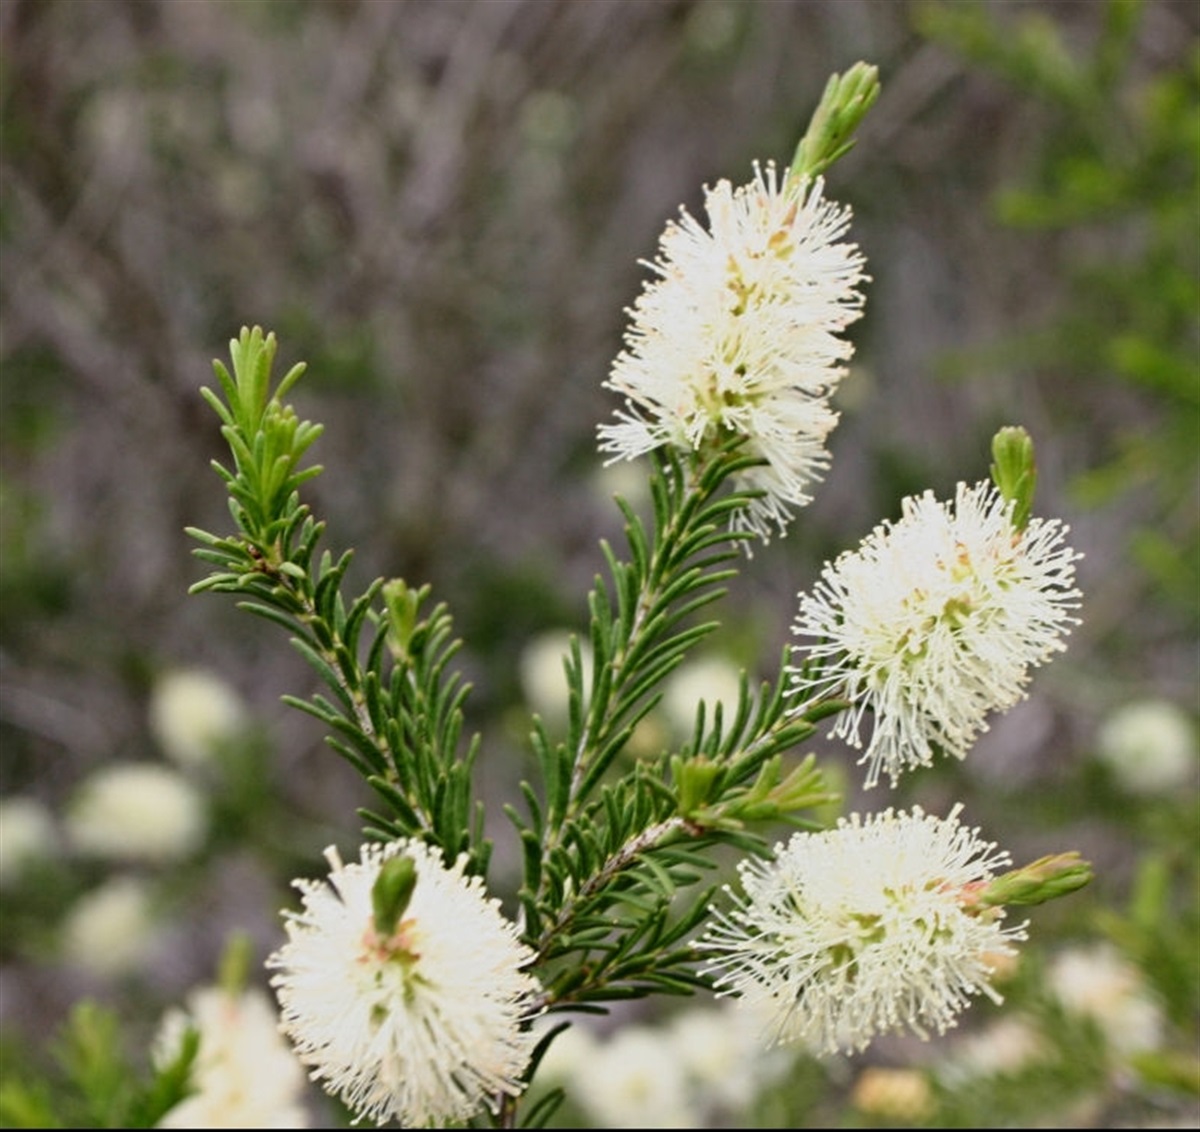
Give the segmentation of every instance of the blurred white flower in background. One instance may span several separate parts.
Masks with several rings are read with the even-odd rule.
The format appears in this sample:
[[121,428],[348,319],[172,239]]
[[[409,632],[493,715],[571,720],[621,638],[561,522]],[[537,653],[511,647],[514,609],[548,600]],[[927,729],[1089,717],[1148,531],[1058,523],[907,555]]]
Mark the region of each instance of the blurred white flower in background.
[[310,1124],[302,1099],[309,1083],[304,1069],[280,1033],[277,1007],[262,990],[251,988],[235,995],[218,986],[196,988],[187,996],[186,1008],[172,1008],[163,1018],[153,1049],[155,1063],[164,1066],[177,1057],[185,1030],[190,1026],[198,1030],[200,1042],[190,1081],[197,1091],[169,1110],[157,1126],[164,1128],[305,1128]]
[[149,890],[144,882],[134,876],[114,876],[80,897],[69,911],[60,931],[63,958],[91,974],[102,977],[114,977],[128,973],[144,965],[161,943],[160,926],[154,914]]
[[652,506],[652,497],[648,478],[644,467],[628,461],[601,464],[593,473],[589,484],[597,501],[611,507],[614,496],[619,496],[639,514],[648,513]]
[[709,655],[685,661],[667,678],[661,707],[670,727],[679,737],[690,737],[694,730],[698,705],[702,699],[706,704],[706,726],[711,727],[714,708],[719,702],[722,706],[722,714],[726,727],[736,712],[740,686],[740,670],[729,658],[719,655]]
[[1046,1042],[1036,1025],[1028,1018],[1018,1014],[1011,1014],[990,1023],[976,1031],[958,1037],[936,1067],[937,1077],[951,1087],[960,1087],[974,1080],[995,1075],[1014,1075],[1043,1058],[1046,1052]]
[[7,886],[16,882],[36,862],[54,857],[59,849],[58,835],[54,819],[48,807],[37,799],[26,796],[12,796],[0,800],[0,885]]
[[1140,970],[1107,942],[1068,948],[1058,954],[1049,967],[1047,981],[1050,989],[1068,1010],[1091,1019],[1097,1024],[1111,1049],[1122,1057],[1159,1048],[1164,1036],[1165,1018],[1161,1004]]
[[1196,730],[1191,718],[1179,705],[1164,699],[1148,699],[1130,703],[1118,708],[1103,721],[1096,735],[1096,754],[1125,789],[1134,794],[1164,794],[1186,784],[1196,772],[1198,750]]
[[222,746],[234,740],[246,725],[248,714],[242,699],[226,681],[211,671],[197,668],[171,670],[163,674],[154,685],[148,711],[150,729],[165,755],[183,767],[196,767],[211,761]]
[[[557,1035],[539,1063],[537,1073],[538,1084],[547,1086],[562,1085],[569,1088],[576,1075],[588,1072],[600,1040],[586,1023],[576,1020],[565,1030]],[[564,1021],[562,1015],[546,1015],[537,1020],[533,1028],[539,1037]]]
[[156,764],[128,762],[101,767],[82,783],[68,805],[64,825],[71,845],[82,853],[111,859],[165,863],[176,861],[192,853],[203,844],[207,829],[205,796],[189,781],[171,768]]
[[700,1111],[736,1116],[745,1113],[763,1091],[778,1082],[793,1064],[793,1054],[781,1047],[763,1049],[760,1041],[765,1022],[729,999],[719,999],[714,1004],[692,1005],[674,1015],[665,1026],[664,1038],[687,1077],[689,1094]]
[[[563,726],[568,718],[568,689],[564,663],[570,653],[572,633],[565,628],[545,631],[531,639],[522,650],[519,660],[519,676],[523,693],[531,711],[541,717],[548,727],[555,728]],[[585,695],[590,685],[593,669],[590,643],[582,639],[580,643]]]
[[575,1093],[598,1128],[691,1128],[699,1126],[699,1117],[683,1066],[672,1044],[657,1027],[641,1024],[625,1026],[596,1046],[582,1072],[574,1077]]
[[[726,999],[690,1004],[661,1021],[629,1024],[602,1038],[587,1021],[577,1020],[554,1040],[538,1068],[537,1081],[540,1088],[563,1087],[570,1102],[583,1111],[592,1127],[704,1127],[715,1121],[718,1127],[745,1116],[757,1098],[767,1089],[780,1082],[795,1062],[792,1052],[779,1048],[764,1050],[761,1043],[762,1020]],[[562,1022],[562,1016],[540,1018],[535,1028],[540,1034]]]

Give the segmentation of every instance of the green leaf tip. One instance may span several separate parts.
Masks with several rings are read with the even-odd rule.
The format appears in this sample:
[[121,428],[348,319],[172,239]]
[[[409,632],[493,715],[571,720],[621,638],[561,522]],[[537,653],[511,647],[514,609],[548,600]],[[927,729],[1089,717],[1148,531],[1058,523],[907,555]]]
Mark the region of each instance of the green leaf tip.
[[878,67],[859,61],[842,74],[831,75],[805,133],[798,145],[790,169],[790,175],[804,182],[818,176],[854,146],[853,135],[866,113],[877,99],[880,89]]
[[235,521],[251,542],[267,547],[278,533],[278,525],[296,514],[297,503],[292,499],[300,486],[321,472],[319,464],[300,469],[301,458],[323,431],[323,426],[300,420],[292,407],[280,400],[305,371],[304,363],[294,365],[272,393],[271,372],[277,346],[275,336],[257,327],[243,327],[239,337],[230,341],[231,372],[219,359],[212,362],[221,393],[202,387],[201,394],[221,420],[221,432],[235,460],[232,472],[214,461],[214,468],[229,488]]
[[387,613],[387,642],[389,650],[397,661],[408,659],[417,623],[418,610],[426,591],[413,589],[401,579],[392,579],[384,584],[381,591]]
[[[213,368],[232,412],[233,422],[248,436],[253,436],[262,422],[270,404],[283,396],[306,370],[306,363],[297,363],[282,380],[272,396],[270,380],[278,345],[274,332],[264,333],[260,326],[242,328],[238,337],[230,340],[229,349],[233,370],[233,376],[220,360],[214,359]],[[211,394],[206,394],[211,404],[214,400]]]
[[218,985],[233,997],[241,994],[249,984],[250,974],[253,963],[254,947],[250,936],[242,930],[232,934],[226,943],[220,958],[218,973]]
[[672,769],[679,788],[679,813],[688,821],[699,826],[729,830],[743,828],[747,822],[794,821],[798,812],[839,800],[837,796],[826,789],[822,773],[816,766],[814,755],[809,755],[784,775],[782,754],[775,754],[763,763],[752,785],[728,792],[718,801],[710,798],[717,767],[706,759],[696,758],[685,764],[677,758],[672,761]]

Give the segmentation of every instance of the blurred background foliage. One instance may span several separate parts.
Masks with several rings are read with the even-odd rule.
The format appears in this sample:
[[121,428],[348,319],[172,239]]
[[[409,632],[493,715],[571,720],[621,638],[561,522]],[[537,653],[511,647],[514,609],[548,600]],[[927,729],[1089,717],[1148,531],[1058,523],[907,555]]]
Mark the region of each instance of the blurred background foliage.
[[[278,943],[289,878],[317,871],[325,843],[353,847],[366,788],[279,695],[311,688],[311,673],[276,633],[216,598],[185,595],[199,576],[183,526],[227,530],[222,489],[208,462],[223,453],[216,421],[196,392],[242,324],[276,331],[282,367],[307,360],[297,411],[328,426],[314,452],[327,469],[308,493],[334,548],[354,546],[361,584],[382,573],[432,585],[457,618],[474,728],[484,729],[483,790],[508,798],[528,763],[521,658],[539,635],[582,627],[600,539],[621,537],[612,490],[630,491],[626,468],[600,468],[594,428],[614,407],[601,386],[662,226],[682,202],[697,212],[704,182],[748,180],[752,159],[787,160],[828,76],[860,59],[879,65],[883,91],[852,153],[830,172],[828,196],[851,203],[872,276],[827,481],[789,535],[757,553],[731,592],[716,650],[757,676],[777,662],[801,587],[912,492],[984,478],[994,429],[1023,423],[1035,438],[1041,475],[1036,513],[1064,516],[1083,559],[1084,623],[1023,705],[998,721],[966,763],[911,776],[894,794],[856,797],[852,759],[830,747],[853,806],[966,804],[966,817],[1021,858],[1078,847],[1099,872],[1090,889],[1034,916],[1034,947],[1099,937],[1113,941],[1157,991],[1170,1031],[1149,1063],[1111,1076],[1097,1057],[1040,1061],[1032,1079],[890,1115],[847,1104],[851,1070],[806,1068],[762,1122],[1093,1124],[1195,1110],[1200,993],[1194,731],[1185,785],[1160,793],[1130,789],[1097,756],[1099,729],[1124,704],[1163,699],[1196,722],[1200,615],[1200,8],[1191,0],[789,0],[4,0],[0,5],[0,749],[3,794],[44,804],[61,850],[2,882],[0,1016],[10,1065],[24,1059],[84,994],[116,1005],[137,1038],[184,989],[211,976],[229,931],[247,930],[263,954]],[[163,762],[150,704],[164,674],[184,667],[219,673],[245,702],[249,722],[202,778],[208,833],[183,861],[141,861],[128,870],[151,887],[158,946],[118,973],[80,961],[61,942],[72,909],[116,870],[72,849],[66,817],[82,783],[112,762]],[[496,890],[515,883],[516,848],[493,802]],[[933,1055],[901,1041],[880,1043],[866,1058],[885,1065]],[[1096,1035],[1050,1019],[1063,1049],[1086,1053]],[[1042,1002],[1032,973],[1015,1000]]]

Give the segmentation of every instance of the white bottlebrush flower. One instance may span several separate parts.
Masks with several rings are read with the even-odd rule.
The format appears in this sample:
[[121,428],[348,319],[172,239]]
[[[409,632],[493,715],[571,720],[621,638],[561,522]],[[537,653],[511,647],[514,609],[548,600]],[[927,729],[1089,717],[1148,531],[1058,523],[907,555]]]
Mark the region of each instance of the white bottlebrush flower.
[[155,685],[149,707],[149,725],[166,756],[184,767],[198,766],[210,761],[223,745],[232,741],[245,725],[247,718],[245,706],[235,690],[217,674],[202,669],[180,669],[165,673]]
[[199,847],[208,831],[205,800],[195,786],[175,770],[163,765],[129,762],[102,767],[85,780],[68,807],[65,824],[68,837],[76,849],[86,854],[130,861],[166,862],[181,859]]
[[1010,858],[958,821],[959,806],[944,821],[915,807],[911,814],[889,810],[863,819],[856,813],[823,833],[798,833],[776,848],[775,860],[747,859],[738,866],[742,890],[729,913],[716,911],[716,923],[700,941],[720,992],[737,995],[755,1015],[766,1019],[769,1041],[796,1042],[815,1054],[862,1050],[877,1034],[906,1028],[923,1038],[957,1024],[956,1016],[978,992],[1001,1001],[991,984],[994,958],[1013,952],[1013,941],[1025,938],[1024,925],[1004,928],[1002,908],[979,909],[974,902],[978,892]]
[[894,785],[904,768],[929,765],[936,751],[961,759],[987,725],[988,712],[1007,709],[1025,696],[1031,669],[1062,650],[1080,595],[1075,587],[1074,562],[1081,556],[1062,542],[1067,528],[1057,520],[1031,519],[1023,532],[1011,523],[1011,507],[991,484],[959,484],[953,505],[937,501],[930,492],[903,500],[901,520],[882,522],[860,545],[826,566],[811,594],[802,594],[793,632],[809,641],[794,647],[792,673],[798,711],[824,695],[846,699],[852,706],[840,716],[831,733],[861,748],[861,724],[867,711],[873,714],[871,739],[860,761],[868,764],[866,786],[873,786],[885,770]]
[[[296,880],[303,897],[303,911],[285,913],[288,941],[266,961],[282,1008],[282,1026],[314,1078],[339,1097],[361,1118],[423,1126],[465,1122],[484,1106],[519,1093],[536,1038],[526,1024],[539,983],[523,969],[534,957],[477,877],[464,875],[465,855],[447,869],[436,852],[417,841],[364,845],[359,863],[343,864],[335,848],[325,851],[331,868],[329,883]],[[395,930],[384,938],[376,929],[371,893],[386,863],[402,855],[415,865],[416,886]]]
[[308,1083],[301,1064],[280,1033],[276,1008],[264,992],[254,988],[235,994],[217,986],[195,988],[187,997],[186,1009],[174,1008],[165,1015],[156,1037],[153,1052],[156,1065],[167,1065],[178,1053],[186,1028],[195,1027],[200,1041],[191,1081],[196,1091],[169,1110],[157,1126],[161,1128],[306,1128],[309,1122],[302,1100]]
[[1194,777],[1197,767],[1197,744],[1195,728],[1190,717],[1180,706],[1167,700],[1149,698],[1121,706],[1104,720],[1096,736],[1096,749],[1099,759],[1106,764],[1118,782],[1129,792],[1143,795],[1166,794],[1184,787]]
[[705,191],[706,228],[685,210],[662,233],[657,260],[645,265],[655,273],[632,307],[624,345],[604,385],[627,399],[615,422],[599,427],[600,449],[615,459],[634,457],[665,444],[691,452],[740,436],[760,464],[739,474],[737,486],[765,493],[736,516],[733,524],[767,540],[774,526],[782,533],[794,509],[810,501],[809,487],[821,477],[830,460],[824,441],[838,420],[828,401],[854,348],[839,334],[861,315],[865,260],[855,245],[841,241],[851,221],[850,209],[823,199],[823,181],[802,183],[756,164],[754,180],[735,190],[726,179]]

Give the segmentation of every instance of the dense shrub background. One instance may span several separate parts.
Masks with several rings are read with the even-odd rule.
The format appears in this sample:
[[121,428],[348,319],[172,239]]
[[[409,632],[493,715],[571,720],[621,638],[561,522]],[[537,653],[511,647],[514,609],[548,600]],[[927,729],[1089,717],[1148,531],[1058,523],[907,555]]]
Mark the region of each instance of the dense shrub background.
[[[57,958],[54,927],[99,870],[73,861],[37,887],[2,892],[0,1018],[13,1048],[44,1036],[84,993],[118,1004],[135,1028],[212,971],[230,927],[247,929],[263,952],[276,944],[288,878],[314,870],[325,843],[351,844],[365,787],[325,746],[313,721],[278,704],[313,679],[279,635],[217,598],[186,596],[200,573],[183,526],[226,530],[224,499],[208,460],[223,455],[215,419],[196,393],[242,324],[259,324],[279,335],[281,364],[310,363],[294,400],[303,416],[326,423],[310,497],[335,547],[355,546],[361,582],[383,573],[430,584],[457,617],[475,727],[485,729],[484,786],[499,794],[525,771],[522,727],[512,725],[520,651],[540,630],[581,626],[599,538],[620,536],[593,433],[614,404],[601,387],[663,222],[717,178],[747,181],[753,159],[786,161],[829,74],[862,59],[878,64],[884,91],[851,155],[831,170],[829,196],[850,202],[873,277],[826,485],[789,535],[756,555],[732,590],[719,646],[754,672],[776,662],[796,601],[827,556],[855,543],[907,493],[986,476],[988,438],[1003,423],[1025,424],[1038,446],[1040,514],[1064,516],[1083,552],[1084,621],[1064,658],[1036,678],[1031,699],[997,723],[965,766],[942,767],[869,804],[967,802],[967,816],[1019,856],[1076,847],[1097,864],[1096,884],[1035,921],[1034,938],[1108,933],[1146,950],[1125,916],[1148,858],[1173,876],[1171,961],[1156,964],[1183,1047],[1196,1053],[1198,973],[1179,959],[1196,941],[1196,795],[1132,804],[1094,766],[1095,728],[1117,704],[1155,694],[1197,712],[1200,335],[1200,10],[1192,0],[908,3],[903,0],[2,0],[0,18],[0,764],[4,795],[34,794],[58,811],[89,772],[116,759],[160,759],[146,717],[155,678],[179,664],[218,669],[239,689],[257,718],[254,769],[217,790],[217,824],[202,856],[170,875],[172,946],[139,976],[111,986]],[[516,851],[493,804],[500,891]]]

